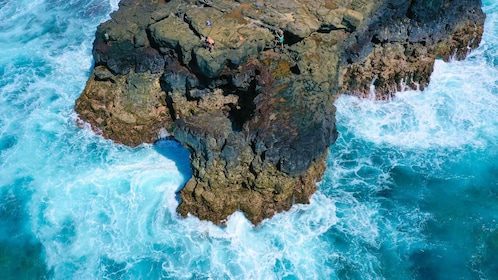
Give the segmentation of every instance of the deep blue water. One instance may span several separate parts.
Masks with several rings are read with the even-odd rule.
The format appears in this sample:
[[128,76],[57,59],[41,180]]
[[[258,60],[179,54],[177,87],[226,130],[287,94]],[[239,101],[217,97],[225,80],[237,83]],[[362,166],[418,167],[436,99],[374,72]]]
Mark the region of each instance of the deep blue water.
[[483,42],[465,61],[448,63],[438,61],[429,87],[423,92],[410,91],[398,94],[392,102],[375,102],[342,95],[337,101],[337,119],[340,135],[336,144],[330,148],[327,171],[310,205],[297,205],[254,228],[239,212],[231,216],[226,227],[221,228],[192,217],[183,220],[177,217],[175,193],[190,176],[188,153],[174,142],[162,142],[133,149],[114,144],[75,124],[74,102],[83,89],[92,67],[91,48],[96,26],[108,18],[108,13],[117,7],[117,0],[0,0],[0,279],[498,279],[498,4],[491,0],[483,1],[487,17]]

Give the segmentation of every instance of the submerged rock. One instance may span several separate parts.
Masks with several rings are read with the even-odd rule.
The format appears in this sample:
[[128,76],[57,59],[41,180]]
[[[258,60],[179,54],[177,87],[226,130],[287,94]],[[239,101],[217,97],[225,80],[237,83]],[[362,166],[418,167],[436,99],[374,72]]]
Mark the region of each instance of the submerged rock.
[[[337,137],[334,101],[340,93],[371,96],[374,88],[376,99],[387,99],[396,92],[408,88],[424,88],[428,83],[435,59],[461,59],[479,44],[483,30],[484,17],[478,0],[460,1],[445,0],[325,1],[192,1],[122,0],[118,11],[110,15],[112,19],[98,26],[93,52],[96,67],[75,107],[80,117],[105,137],[130,146],[153,142],[166,130],[191,151],[193,176],[180,192],[181,203],[177,211],[183,216],[192,214],[219,224],[235,211],[240,210],[255,224],[298,203],[308,203],[325,169],[327,150]],[[278,31],[284,34],[283,48],[277,40]],[[207,36],[216,43],[206,46]]]

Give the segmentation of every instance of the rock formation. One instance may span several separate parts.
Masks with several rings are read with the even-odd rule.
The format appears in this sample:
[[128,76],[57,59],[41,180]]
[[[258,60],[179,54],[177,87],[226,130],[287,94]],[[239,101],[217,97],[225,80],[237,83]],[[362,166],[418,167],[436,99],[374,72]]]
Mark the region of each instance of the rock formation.
[[[373,87],[377,99],[385,99],[406,88],[424,88],[428,83],[435,59],[461,59],[480,43],[484,20],[480,0],[321,0],[184,1],[144,0],[122,0],[118,11],[110,15],[112,19],[98,26],[93,51],[95,67],[75,108],[82,120],[90,123],[96,132],[119,143],[135,146],[145,142],[150,143],[165,135],[172,135],[191,151],[193,176],[180,193],[181,203],[177,211],[185,217],[188,213],[221,224],[233,212],[241,210],[254,225],[277,212],[287,210],[295,203],[307,203],[324,171],[327,149],[336,139],[334,99],[341,93],[371,96]],[[276,41],[279,30],[284,34],[284,48]],[[206,45],[206,36],[215,41],[214,45]]]

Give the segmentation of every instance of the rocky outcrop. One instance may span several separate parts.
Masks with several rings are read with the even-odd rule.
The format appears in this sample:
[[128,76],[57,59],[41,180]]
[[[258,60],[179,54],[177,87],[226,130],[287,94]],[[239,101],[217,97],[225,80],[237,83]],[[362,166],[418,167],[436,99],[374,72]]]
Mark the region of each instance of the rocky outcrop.
[[468,53],[479,45],[482,36],[484,16],[480,7],[480,1],[433,0],[414,0],[410,1],[394,1],[385,3],[371,16],[369,23],[363,26],[358,30],[357,35],[348,38],[349,42],[345,52],[341,76],[343,80],[341,91],[364,96],[371,96],[371,86],[375,87],[376,99],[387,99],[391,97],[397,92],[407,89],[424,89],[428,84],[435,60],[439,58],[448,61],[453,58],[459,60],[465,58]]
[[[181,203],[177,211],[185,217],[188,213],[220,224],[234,211],[241,210],[255,224],[298,203],[307,203],[324,171],[327,148],[336,140],[334,99],[341,93],[369,96],[374,92],[377,99],[385,99],[406,88],[422,88],[427,86],[435,58],[460,59],[480,43],[484,19],[479,0],[400,0],[370,1],[365,0],[287,1],[274,0],[240,1],[200,1],[122,0],[118,11],[111,15],[112,19],[98,26],[93,52],[96,67],[75,107],[82,120],[90,123],[96,132],[117,142],[133,146],[171,134],[191,151],[193,176],[180,193]],[[277,41],[277,31],[282,31],[284,36],[283,48]],[[216,45],[206,46],[205,37],[213,39]]]

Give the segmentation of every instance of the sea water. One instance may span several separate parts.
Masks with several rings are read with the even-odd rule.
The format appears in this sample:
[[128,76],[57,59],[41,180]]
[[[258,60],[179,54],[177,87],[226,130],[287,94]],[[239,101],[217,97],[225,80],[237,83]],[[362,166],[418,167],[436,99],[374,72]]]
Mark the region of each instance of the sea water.
[[329,151],[326,173],[309,205],[297,205],[254,228],[238,211],[230,217],[226,227],[218,227],[194,217],[179,218],[175,211],[178,202],[175,194],[191,175],[188,152],[174,142],[163,141],[133,149],[115,144],[96,135],[88,128],[77,128],[74,102],[83,89],[92,67],[91,47],[97,25],[109,18],[108,14],[117,8],[118,0],[0,0],[0,279],[494,279],[498,276],[498,4],[491,0],[484,1],[483,7],[487,15],[484,37],[480,47],[464,61],[447,63],[437,61],[430,85],[425,91],[400,92],[391,102],[375,102],[342,95],[336,102],[339,138]]

